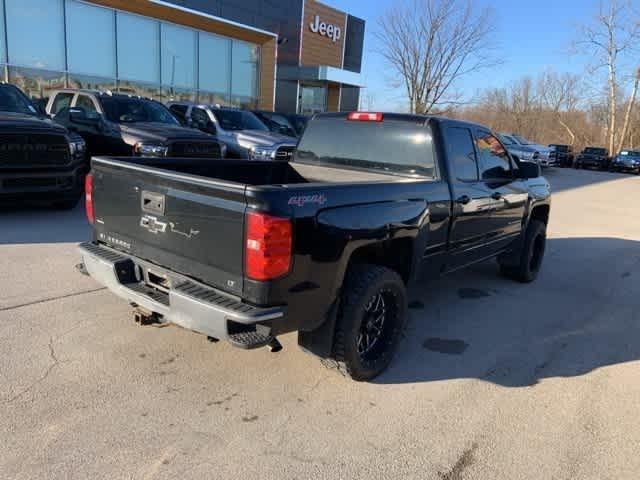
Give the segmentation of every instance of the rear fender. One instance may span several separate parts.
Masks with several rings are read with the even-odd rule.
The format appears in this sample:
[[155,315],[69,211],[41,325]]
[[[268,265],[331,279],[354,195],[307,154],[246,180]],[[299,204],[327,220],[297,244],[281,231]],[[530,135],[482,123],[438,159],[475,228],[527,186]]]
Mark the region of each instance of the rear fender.
[[[353,261],[369,261],[392,267],[394,263],[393,248],[399,246],[410,248],[407,260],[406,271],[400,273],[407,282],[415,277],[416,269],[426,246],[429,221],[429,210],[426,200],[406,200],[408,201],[387,202],[330,209],[320,212],[317,216],[317,232],[324,244],[338,247],[339,251],[334,251],[336,265],[332,285],[328,285],[326,302],[327,310],[322,319],[322,323],[307,331],[301,330],[298,337],[300,347],[322,357],[327,357],[331,355],[340,295],[347,270]],[[385,258],[370,259],[369,252],[384,252],[391,255]]]

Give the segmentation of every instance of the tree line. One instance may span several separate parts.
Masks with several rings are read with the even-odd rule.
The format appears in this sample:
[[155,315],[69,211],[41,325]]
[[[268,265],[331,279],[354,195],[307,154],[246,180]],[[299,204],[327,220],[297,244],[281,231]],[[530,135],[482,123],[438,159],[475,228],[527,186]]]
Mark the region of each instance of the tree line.
[[494,11],[489,5],[481,8],[472,0],[401,0],[380,19],[377,35],[382,54],[395,74],[394,86],[402,87],[406,93],[409,111],[413,113],[442,113],[483,123],[498,131],[515,132],[540,143],[559,143],[573,145],[576,150],[588,145],[603,146],[614,152],[624,148],[640,148],[640,110],[637,106],[640,77],[640,11],[631,0],[602,0],[588,22],[577,28],[569,54],[580,55],[589,59],[584,73],[579,75],[549,69],[532,76],[525,76],[509,85],[487,88],[470,101],[465,101],[456,86],[465,76],[482,71],[499,72],[500,60],[495,56],[494,33]]

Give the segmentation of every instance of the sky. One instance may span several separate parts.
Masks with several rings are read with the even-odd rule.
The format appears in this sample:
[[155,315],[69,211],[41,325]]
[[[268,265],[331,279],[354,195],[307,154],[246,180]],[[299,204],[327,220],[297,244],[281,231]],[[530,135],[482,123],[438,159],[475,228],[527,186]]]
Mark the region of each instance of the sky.
[[[495,42],[502,64],[497,71],[485,71],[466,78],[457,88],[470,100],[481,88],[506,86],[513,81],[526,75],[534,77],[543,70],[551,68],[561,73],[568,72],[579,74],[585,72],[589,59],[568,55],[569,50],[581,24],[589,23],[598,7],[598,0],[473,0],[473,4],[478,6],[489,5],[494,8]],[[394,0],[322,0],[322,2],[366,20],[365,41],[362,76],[366,87],[360,94],[373,99],[372,108],[384,110],[403,110],[406,102],[401,90],[391,88],[389,84],[388,67],[379,53],[380,47],[375,37],[378,21],[393,4]]]

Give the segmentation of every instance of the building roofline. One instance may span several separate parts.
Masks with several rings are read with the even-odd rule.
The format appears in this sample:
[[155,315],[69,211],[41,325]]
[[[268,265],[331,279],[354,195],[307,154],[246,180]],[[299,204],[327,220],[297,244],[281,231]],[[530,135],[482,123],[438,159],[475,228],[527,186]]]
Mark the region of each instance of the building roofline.
[[276,33],[254,27],[213,15],[197,10],[178,5],[162,0],[149,0],[149,2],[168,8],[199,16],[244,29],[251,30],[258,33],[276,38],[278,38],[278,34]]

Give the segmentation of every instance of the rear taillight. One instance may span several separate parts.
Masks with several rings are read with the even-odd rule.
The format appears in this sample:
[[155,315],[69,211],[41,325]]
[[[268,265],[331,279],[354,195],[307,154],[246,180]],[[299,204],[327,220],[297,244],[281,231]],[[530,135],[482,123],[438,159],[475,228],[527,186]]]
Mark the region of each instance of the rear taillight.
[[263,281],[280,277],[289,271],[291,259],[292,241],[292,230],[291,221],[286,218],[277,217],[257,212],[248,212],[246,216],[245,255],[245,276],[251,279]]
[[89,223],[93,224],[95,219],[94,214],[92,198],[92,175],[88,173],[85,177],[85,206],[86,216],[89,222]]
[[347,116],[347,120],[354,121],[366,121],[381,122],[383,119],[383,114],[379,112],[350,112]]

